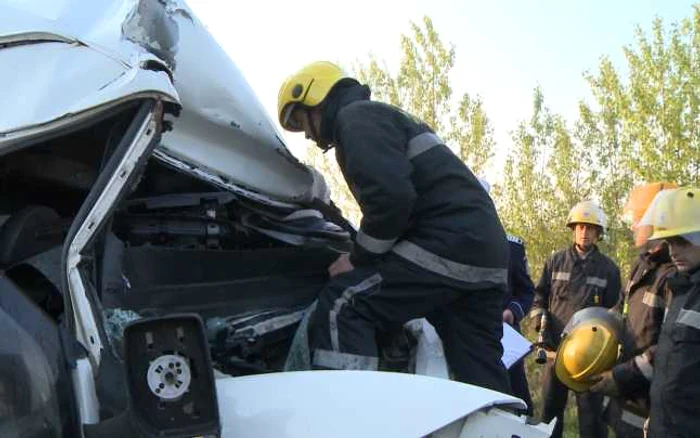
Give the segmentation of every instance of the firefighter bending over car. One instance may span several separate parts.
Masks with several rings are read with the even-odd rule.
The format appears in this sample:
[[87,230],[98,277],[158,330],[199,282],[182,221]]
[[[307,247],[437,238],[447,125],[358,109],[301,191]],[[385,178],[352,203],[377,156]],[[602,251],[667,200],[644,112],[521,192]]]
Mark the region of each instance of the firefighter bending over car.
[[378,349],[375,339],[376,329],[391,330],[414,318],[425,317],[434,325],[444,344],[447,360],[456,380],[504,392],[509,392],[508,376],[501,361],[502,309],[508,278],[508,242],[492,201],[470,170],[425,123],[396,107],[370,100],[370,90],[330,62],[314,62],[289,77],[278,92],[278,117],[282,128],[294,132],[303,132],[325,152],[333,148],[340,168],[363,214],[352,252],[341,256],[329,267],[330,281],[321,292],[309,329],[312,363],[315,368],[375,370],[378,366]]

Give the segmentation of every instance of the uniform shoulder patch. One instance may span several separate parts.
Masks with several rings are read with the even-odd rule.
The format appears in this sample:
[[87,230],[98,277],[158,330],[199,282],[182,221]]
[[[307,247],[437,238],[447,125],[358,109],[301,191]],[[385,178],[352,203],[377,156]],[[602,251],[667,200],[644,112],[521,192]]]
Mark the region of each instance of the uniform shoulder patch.
[[521,245],[524,245],[524,243],[523,239],[520,238],[509,234],[506,235],[508,241]]

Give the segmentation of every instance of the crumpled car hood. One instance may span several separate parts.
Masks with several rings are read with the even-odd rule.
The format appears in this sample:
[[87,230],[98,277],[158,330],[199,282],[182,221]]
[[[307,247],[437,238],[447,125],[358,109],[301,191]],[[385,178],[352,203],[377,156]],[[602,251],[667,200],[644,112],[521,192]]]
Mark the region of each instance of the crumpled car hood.
[[480,409],[498,405],[524,406],[521,401],[513,397],[486,389],[453,381],[409,374],[359,371],[308,371],[280,373],[217,379],[216,383],[223,437],[271,438],[356,437],[422,437]]
[[121,101],[152,95],[181,104],[182,110],[179,118],[174,119],[174,129],[164,134],[156,157],[198,177],[261,201],[303,203],[327,195],[327,188],[319,176],[297,160],[287,149],[278,130],[241,73],[182,0],[4,0],[0,7],[0,58],[0,65],[14,67],[0,69],[0,102],[0,148],[10,140],[46,129],[56,120],[69,120],[77,114],[111,105]]
[[166,64],[147,49],[123,36],[121,22],[132,14],[130,2],[104,1],[91,2],[40,0],[5,0],[0,5],[0,73],[0,102],[0,145],[38,133],[49,133],[58,121],[65,121],[64,125],[77,122],[81,114],[105,108],[127,100],[133,100],[143,96],[155,97],[174,102],[178,100],[177,92],[169,78]]

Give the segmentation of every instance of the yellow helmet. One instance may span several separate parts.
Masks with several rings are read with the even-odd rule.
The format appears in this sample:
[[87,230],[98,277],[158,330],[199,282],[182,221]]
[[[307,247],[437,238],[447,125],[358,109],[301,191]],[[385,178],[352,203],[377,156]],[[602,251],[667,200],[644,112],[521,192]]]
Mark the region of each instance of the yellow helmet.
[[300,104],[306,107],[312,108],[317,106],[323,102],[333,87],[343,79],[350,79],[338,65],[325,61],[318,61],[307,65],[297,72],[286,79],[279,90],[278,99],[278,117],[280,124],[284,129],[294,132],[299,132],[303,128],[291,120],[290,115],[296,104]]
[[593,384],[590,378],[611,369],[617,362],[622,343],[623,325],[620,316],[602,307],[591,307],[577,312],[564,330],[562,340],[557,350],[554,367],[557,378],[567,387],[577,392],[588,391]]
[[567,227],[572,228],[574,225],[579,223],[596,225],[602,228],[602,232],[604,233],[606,228],[607,222],[606,216],[600,207],[594,201],[582,201],[575,205],[570,212],[567,219]]
[[679,188],[660,192],[656,197],[641,220],[639,224],[651,225],[654,231],[649,240],[665,239],[676,236],[683,237],[695,244],[700,245],[698,241],[700,232],[700,188]]

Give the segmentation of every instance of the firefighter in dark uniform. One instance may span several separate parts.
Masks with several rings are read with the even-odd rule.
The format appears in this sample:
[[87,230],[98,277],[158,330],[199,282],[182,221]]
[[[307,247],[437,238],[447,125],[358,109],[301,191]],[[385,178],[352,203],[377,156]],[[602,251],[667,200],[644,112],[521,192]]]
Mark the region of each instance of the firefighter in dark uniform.
[[322,149],[327,150],[334,146],[338,164],[363,214],[352,252],[341,256],[329,267],[330,281],[320,293],[316,309],[308,328],[314,368],[374,370],[379,365],[375,330],[392,330],[413,318],[426,317],[436,329],[444,344],[448,363],[457,380],[505,392],[509,390],[507,373],[501,361],[502,305],[508,277],[508,242],[492,201],[473,174],[426,124],[395,107],[370,100],[369,88],[346,76],[338,66],[328,62],[316,62],[305,67],[284,82],[278,95],[278,115],[281,126],[290,131],[303,132]]
[[[507,234],[510,252],[508,275],[508,289],[504,299],[503,321],[507,323],[520,333],[520,324],[522,320],[530,311],[534,297],[535,288],[529,272],[525,244],[521,238]],[[531,418],[534,414],[534,410],[523,359],[512,365],[508,371],[511,388],[511,394],[525,401],[527,408],[524,413]],[[489,194],[491,186],[487,180],[479,178],[480,183]]]
[[[563,330],[570,318],[579,310],[593,306],[613,307],[619,300],[621,287],[619,269],[612,260],[600,252],[595,243],[605,231],[606,217],[600,208],[591,201],[584,201],[573,207],[566,223],[574,232],[574,245],[554,254],[546,261],[542,275],[537,285],[532,314],[539,322],[542,312],[548,312],[550,347],[556,350]],[[543,377],[543,405],[542,421],[549,423],[555,416],[558,420],[552,437],[557,438],[562,437],[563,423],[563,415],[567,400],[568,389],[555,375],[553,358],[548,358]],[[607,428],[602,419],[603,395],[594,393],[584,392],[576,394],[580,437],[607,437]]]
[[671,258],[678,272],[668,280],[670,299],[656,348],[651,350],[648,358],[653,371],[650,393],[651,407],[649,421],[648,438],[683,438],[700,436],[700,188],[680,188],[659,192],[642,221],[646,225],[652,225],[654,230],[649,241],[665,240],[668,244]]
[[628,223],[634,234],[634,243],[641,251],[631,269],[630,277],[617,308],[624,317],[628,342],[624,351],[624,360],[611,370],[593,378],[597,382],[590,390],[594,392],[600,392],[612,398],[607,410],[607,416],[618,438],[643,438],[643,425],[649,414],[649,391],[653,370],[649,362],[650,349],[656,348],[665,311],[667,279],[675,273],[675,267],[671,261],[667,244],[662,241],[647,242],[652,230],[651,226],[640,226],[639,222],[654,198],[661,191],[677,187],[674,183],[658,182],[638,186],[633,189],[623,210],[623,220]]

